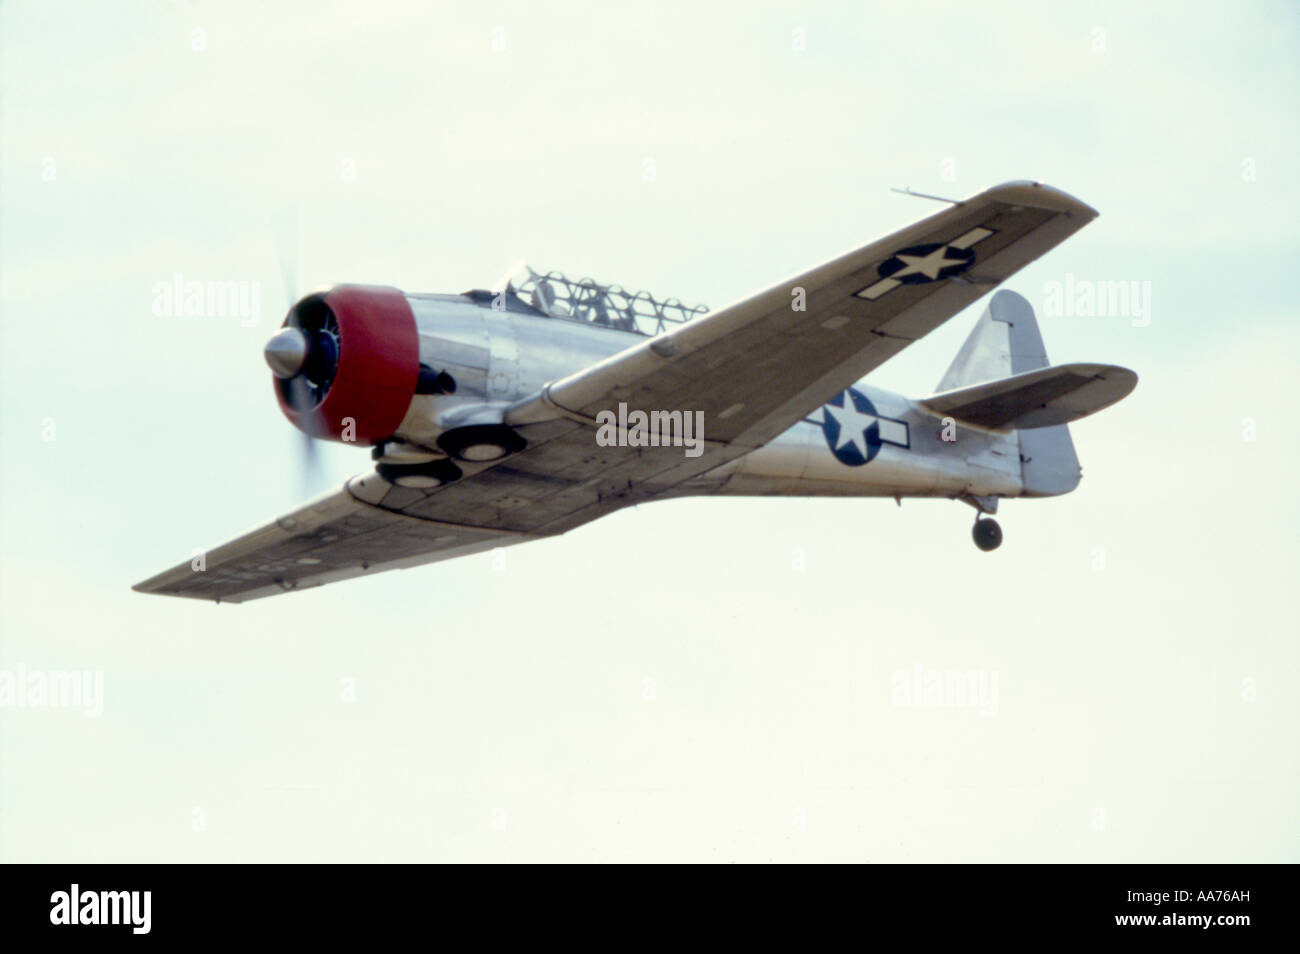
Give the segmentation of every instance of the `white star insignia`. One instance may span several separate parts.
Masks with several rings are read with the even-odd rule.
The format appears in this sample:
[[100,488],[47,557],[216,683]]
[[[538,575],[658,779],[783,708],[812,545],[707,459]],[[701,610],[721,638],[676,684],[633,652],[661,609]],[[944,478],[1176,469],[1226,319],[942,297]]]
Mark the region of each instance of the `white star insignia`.
[[946,257],[950,246],[944,245],[924,256],[900,254],[895,257],[905,263],[906,267],[893,273],[889,277],[896,280],[914,274],[921,274],[932,280],[938,279],[940,270],[953,265],[963,264],[968,260],[964,258],[950,259]]
[[847,445],[852,444],[864,458],[869,456],[865,431],[878,419],[873,415],[863,413],[857,410],[852,394],[846,391],[843,395],[844,406],[840,408],[829,404],[825,406],[825,413],[830,415],[839,425],[839,433],[834,450],[838,451]]

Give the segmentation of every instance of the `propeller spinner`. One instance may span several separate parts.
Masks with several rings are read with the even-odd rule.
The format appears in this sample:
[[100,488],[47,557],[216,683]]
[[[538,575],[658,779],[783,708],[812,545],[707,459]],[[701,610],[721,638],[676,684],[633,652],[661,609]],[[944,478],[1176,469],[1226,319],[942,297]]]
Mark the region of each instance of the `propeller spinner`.
[[310,348],[310,342],[302,330],[296,327],[284,327],[268,341],[264,348],[264,358],[275,376],[282,380],[292,379],[302,370],[307,361]]

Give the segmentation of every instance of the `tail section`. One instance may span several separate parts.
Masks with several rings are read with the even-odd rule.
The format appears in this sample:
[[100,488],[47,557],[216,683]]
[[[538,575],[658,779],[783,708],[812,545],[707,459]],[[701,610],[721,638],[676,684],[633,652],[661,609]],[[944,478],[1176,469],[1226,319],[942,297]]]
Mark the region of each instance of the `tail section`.
[[[1082,475],[1067,423],[1036,423],[1076,419],[1121,399],[1136,385],[1136,375],[1125,369],[1101,365],[1071,365],[1035,375],[1029,373],[1050,367],[1031,304],[1020,295],[1004,289],[995,294],[940,382],[937,394],[923,402],[937,411],[961,418],[963,410],[982,419],[983,426],[999,426],[998,420],[1017,426],[1024,496],[1036,497],[1064,494],[1076,488]],[[1017,382],[1001,380],[1022,375]]]

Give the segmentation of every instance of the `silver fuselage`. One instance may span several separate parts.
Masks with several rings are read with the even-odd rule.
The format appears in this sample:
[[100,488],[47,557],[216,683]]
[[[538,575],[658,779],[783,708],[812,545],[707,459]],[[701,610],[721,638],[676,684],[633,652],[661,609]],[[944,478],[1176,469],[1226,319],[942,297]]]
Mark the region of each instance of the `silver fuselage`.
[[[760,448],[685,483],[672,492],[674,496],[693,494],[896,497],[1018,496],[1022,490],[1019,440],[1015,431],[998,432],[947,422],[948,434],[960,439],[943,441],[945,420],[905,397],[859,382],[853,387],[870,401],[892,440],[880,444],[871,460],[855,466],[844,462],[833,452],[822,425],[824,409],[814,409],[807,417]],[[433,447],[440,429],[438,422],[450,407],[488,402],[515,402],[535,393],[546,385],[646,340],[643,335],[589,323],[510,310],[497,310],[459,295],[407,295],[420,334],[420,360],[431,367],[449,372],[458,385],[453,395],[417,395],[396,434],[409,442]]]

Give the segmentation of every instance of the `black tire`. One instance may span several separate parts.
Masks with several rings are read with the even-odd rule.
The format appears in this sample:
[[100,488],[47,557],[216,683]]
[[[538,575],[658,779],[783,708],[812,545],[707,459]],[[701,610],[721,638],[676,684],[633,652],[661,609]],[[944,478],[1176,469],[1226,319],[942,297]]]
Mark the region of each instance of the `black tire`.
[[377,472],[382,479],[397,486],[413,489],[430,490],[458,479],[462,476],[462,471],[452,461],[442,458],[422,463],[405,465],[382,463],[377,465]]
[[987,552],[997,549],[1002,544],[1002,532],[1000,526],[995,520],[987,518],[978,518],[975,523],[972,532],[973,541],[980,550]]
[[473,463],[482,463],[501,459],[524,449],[526,441],[506,425],[485,424],[460,427],[443,433],[438,439],[438,447],[450,456],[462,461]]

